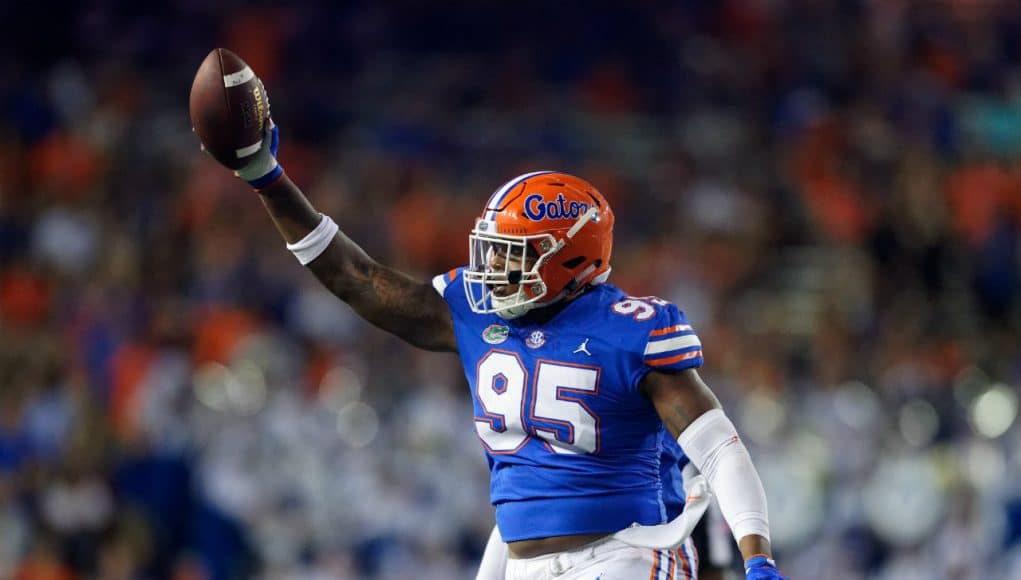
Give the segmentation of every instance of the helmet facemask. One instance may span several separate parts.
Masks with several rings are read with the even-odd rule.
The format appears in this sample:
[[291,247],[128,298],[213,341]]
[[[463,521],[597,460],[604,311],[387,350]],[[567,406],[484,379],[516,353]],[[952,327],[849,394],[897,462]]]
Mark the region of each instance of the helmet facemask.
[[540,269],[561,248],[551,234],[541,234],[525,236],[514,236],[491,233],[495,229],[495,223],[479,220],[469,236],[470,252],[469,266],[464,272],[464,284],[470,307],[475,312],[481,314],[496,314],[506,319],[518,318],[536,306],[547,295],[548,290],[540,274]]
[[[558,301],[566,295],[567,289],[551,299],[544,300],[550,291],[541,274],[543,267],[570,242],[583,226],[593,220],[598,221],[598,211],[592,208],[579,218],[560,240],[551,233],[538,233],[530,235],[509,235],[497,233],[497,222],[479,219],[469,237],[470,262],[463,276],[467,299],[473,312],[481,314],[496,314],[506,319],[518,318],[537,306],[544,306]],[[586,277],[597,266],[591,266],[582,273]],[[575,286],[581,276],[574,280]]]

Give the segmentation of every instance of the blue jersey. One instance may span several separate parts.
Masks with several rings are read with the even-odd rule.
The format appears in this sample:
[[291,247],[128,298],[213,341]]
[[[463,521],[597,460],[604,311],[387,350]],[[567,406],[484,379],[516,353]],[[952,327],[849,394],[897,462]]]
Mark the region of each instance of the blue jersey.
[[666,519],[671,520],[677,517],[682,511],[685,504],[686,496],[683,486],[682,470],[690,461],[668,430],[664,429],[661,444],[662,453],[661,458],[661,477],[663,488],[663,501],[666,513]]
[[486,451],[491,469],[491,498],[502,537],[508,542],[553,536],[615,532],[635,522],[645,525],[660,524],[678,512],[683,499],[678,463],[683,456],[648,399],[639,392],[639,383],[650,370],[675,371],[702,366],[701,344],[681,311],[666,301],[650,297],[632,298],[611,284],[597,285],[563,306],[550,320],[539,324],[533,316],[507,321],[493,314],[475,314],[468,305],[460,269],[434,278],[434,286],[449,304],[461,360],[473,397],[475,429]]

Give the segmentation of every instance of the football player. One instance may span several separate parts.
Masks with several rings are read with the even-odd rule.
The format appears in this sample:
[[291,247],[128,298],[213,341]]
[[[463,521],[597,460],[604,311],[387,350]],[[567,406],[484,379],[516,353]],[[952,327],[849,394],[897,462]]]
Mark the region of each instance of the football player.
[[697,577],[687,539],[680,550],[638,548],[617,538],[632,526],[657,526],[667,520],[660,460],[666,430],[710,484],[744,558],[748,579],[782,578],[771,558],[766,502],[760,479],[735,428],[697,372],[703,361],[701,343],[683,313],[672,303],[653,297],[633,297],[609,283],[614,215],[602,193],[581,178],[554,171],[536,171],[510,179],[489,197],[469,236],[469,263],[423,283],[375,261],[311,204],[276,161],[279,131],[270,123],[265,145],[237,175],[248,182],[258,193],[288,248],[326,287],[368,321],[419,348],[458,353],[473,397],[476,429],[491,467],[491,496],[500,535],[508,548],[506,578],[620,579]]

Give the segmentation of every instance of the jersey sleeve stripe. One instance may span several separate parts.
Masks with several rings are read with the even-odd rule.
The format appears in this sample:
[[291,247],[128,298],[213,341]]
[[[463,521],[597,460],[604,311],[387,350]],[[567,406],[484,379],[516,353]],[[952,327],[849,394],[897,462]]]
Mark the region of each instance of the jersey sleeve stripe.
[[644,352],[645,356],[663,353],[678,350],[701,346],[701,343],[697,336],[690,334],[667,339],[649,342],[646,347]]
[[691,326],[692,325],[682,324],[672,326],[655,330],[650,333],[650,337],[656,337],[683,331],[689,331],[693,330]]
[[432,281],[432,285],[433,287],[441,297],[444,297],[444,293],[449,283],[446,279],[446,275],[441,274],[434,277]]
[[448,282],[452,282],[456,277],[457,273],[457,268],[450,270],[446,275],[448,279]]
[[661,366],[665,366],[692,359],[702,357],[702,350],[696,350],[690,352],[684,353],[669,357],[660,359],[647,360],[646,362],[648,365],[656,367]]

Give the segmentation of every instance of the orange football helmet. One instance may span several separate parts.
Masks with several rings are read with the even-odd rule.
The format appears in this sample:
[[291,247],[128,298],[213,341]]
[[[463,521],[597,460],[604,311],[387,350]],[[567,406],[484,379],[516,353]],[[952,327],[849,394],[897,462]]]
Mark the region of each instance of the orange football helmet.
[[518,176],[507,182],[493,193],[469,236],[470,260],[463,277],[470,308],[477,313],[494,313],[506,319],[516,318],[536,307],[545,306],[576,295],[589,285],[601,283],[609,276],[614,216],[604,196],[585,180],[568,174],[552,171],[539,171]]

